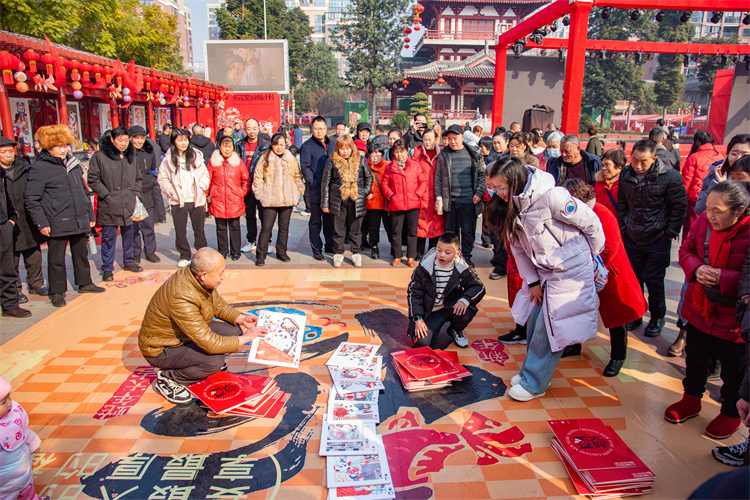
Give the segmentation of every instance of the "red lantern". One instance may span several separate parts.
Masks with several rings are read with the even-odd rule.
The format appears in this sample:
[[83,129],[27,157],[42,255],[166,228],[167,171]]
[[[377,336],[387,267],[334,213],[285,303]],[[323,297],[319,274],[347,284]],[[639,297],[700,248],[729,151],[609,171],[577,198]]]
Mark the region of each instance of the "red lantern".
[[93,65],[91,70],[94,74],[95,78],[95,82],[98,84],[101,82],[104,69],[101,65],[97,64],[96,64],[94,65]]
[[22,54],[24,58],[29,62],[29,68],[32,73],[37,73],[36,62],[40,59],[40,55],[32,49],[28,49]]
[[85,82],[90,82],[90,73],[92,69],[92,65],[91,65],[87,63],[82,63],[81,65],[82,79]]
[[437,83],[442,86],[445,82],[445,81],[441,76],[439,79],[438,77]]
[[413,8],[413,9],[417,14],[421,14],[426,9],[421,4],[417,3]]
[[53,64],[56,62],[54,57],[50,54],[49,53],[41,56],[41,61],[45,64],[47,75],[49,76],[53,74]]
[[2,51],[0,54],[0,69],[2,69],[3,79],[3,83],[6,85],[14,85],[15,81],[12,73],[19,70],[21,62],[18,58],[6,51]]
[[409,27],[408,27],[404,29],[404,33],[407,35],[411,33],[412,31],[413,30]]
[[110,85],[112,83],[112,79],[114,71],[111,67],[107,66],[105,66],[102,71],[104,75],[106,85]]
[[81,63],[76,60],[66,61],[66,67],[71,70],[71,79],[76,82],[81,79],[79,72],[81,68]]
[[418,15],[414,17],[413,20],[416,23],[421,23],[422,21],[421,17]]
[[415,25],[413,29],[415,30],[413,31],[420,31],[421,27],[419,25]]
[[410,37],[409,39],[408,37],[404,39],[405,44],[406,43],[410,43]]
[[409,83],[408,79],[405,78],[402,82],[405,88],[406,87],[410,84]]
[[411,46],[409,44],[405,44],[404,47],[406,49],[407,49]]

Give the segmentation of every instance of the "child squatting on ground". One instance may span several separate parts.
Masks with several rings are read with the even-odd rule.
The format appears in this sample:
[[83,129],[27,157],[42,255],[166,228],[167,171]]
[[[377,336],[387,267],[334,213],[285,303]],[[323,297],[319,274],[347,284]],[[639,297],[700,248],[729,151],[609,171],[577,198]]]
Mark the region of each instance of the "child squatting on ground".
[[445,232],[439,238],[436,248],[430,249],[423,257],[413,274],[407,293],[410,320],[408,334],[416,347],[428,346],[432,348],[438,348],[438,336],[444,324],[449,323],[447,331],[457,346],[464,348],[469,346],[463,332],[478,311],[477,306],[485,294],[484,286],[473,268],[468,266],[464,259],[460,256],[460,241],[458,235],[452,232]]
[[[31,454],[41,445],[41,440],[33,431],[28,428],[28,415],[20,405],[10,399],[11,383],[6,379],[0,376],[0,451],[0,495],[0,500],[40,500],[35,491]],[[49,500],[48,496],[41,499]]]

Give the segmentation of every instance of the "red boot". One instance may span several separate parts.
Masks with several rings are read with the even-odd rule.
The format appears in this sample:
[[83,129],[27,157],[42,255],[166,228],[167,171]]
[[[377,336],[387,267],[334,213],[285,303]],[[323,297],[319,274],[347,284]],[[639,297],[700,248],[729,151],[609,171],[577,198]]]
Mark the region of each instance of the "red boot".
[[709,436],[715,439],[723,439],[727,438],[737,431],[741,423],[741,419],[727,416],[723,413],[719,413],[717,417],[710,422],[706,428],[705,433]]
[[667,408],[664,415],[666,420],[672,423],[681,423],[691,418],[699,415],[701,408],[701,398],[688,395],[689,394],[684,393],[682,399],[678,402],[671,405]]

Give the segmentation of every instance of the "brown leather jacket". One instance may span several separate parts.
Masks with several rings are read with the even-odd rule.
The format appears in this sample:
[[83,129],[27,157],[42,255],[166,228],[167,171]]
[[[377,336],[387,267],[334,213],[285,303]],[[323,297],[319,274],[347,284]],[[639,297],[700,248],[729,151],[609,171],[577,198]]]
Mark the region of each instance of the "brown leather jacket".
[[239,347],[238,337],[224,337],[213,332],[208,326],[214,318],[233,324],[242,313],[227,304],[216,290],[208,291],[200,285],[190,270],[188,265],[169,278],[156,292],[148,305],[138,338],[139,348],[144,356],[155,357],[163,352],[164,347],[176,347],[192,342],[209,354],[218,354],[236,352]]

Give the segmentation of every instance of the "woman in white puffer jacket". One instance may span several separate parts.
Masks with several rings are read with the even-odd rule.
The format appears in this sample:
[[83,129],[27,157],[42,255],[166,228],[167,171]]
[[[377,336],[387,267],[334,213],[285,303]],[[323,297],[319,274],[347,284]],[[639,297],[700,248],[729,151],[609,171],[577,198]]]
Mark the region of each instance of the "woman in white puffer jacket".
[[598,322],[598,302],[593,273],[592,255],[598,255],[605,243],[603,229],[597,216],[587,205],[572,197],[565,188],[556,187],[553,176],[536,168],[526,165],[516,158],[509,157],[497,161],[487,173],[487,186],[498,194],[488,203],[485,213],[488,223],[499,230],[505,240],[509,241],[519,272],[524,283],[514,302],[512,313],[517,324],[527,324],[528,339],[527,356],[519,374],[513,377],[508,395],[518,401],[527,401],[545,395],[565,346],[596,338]]

